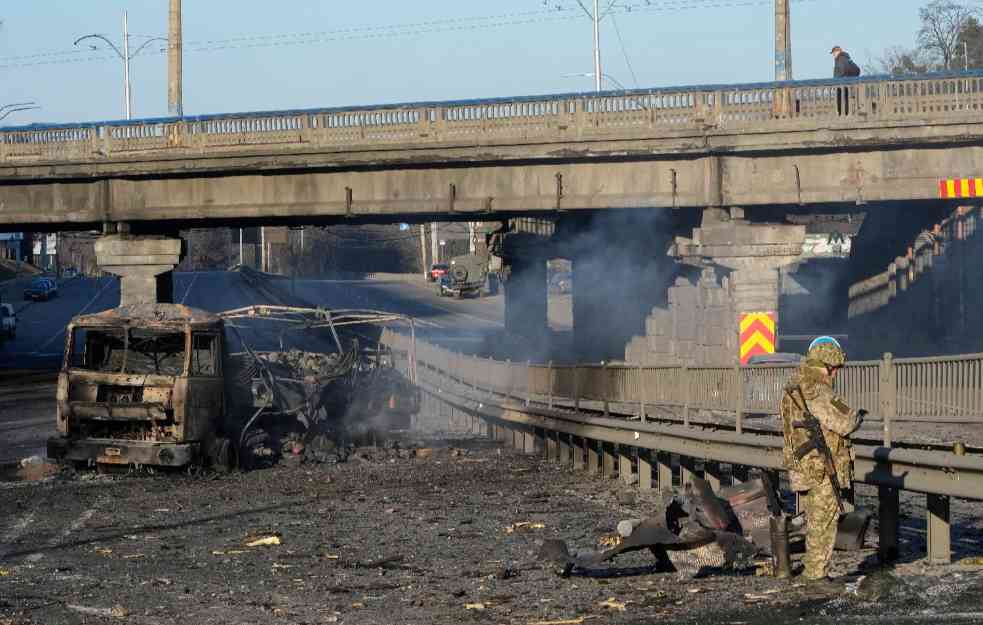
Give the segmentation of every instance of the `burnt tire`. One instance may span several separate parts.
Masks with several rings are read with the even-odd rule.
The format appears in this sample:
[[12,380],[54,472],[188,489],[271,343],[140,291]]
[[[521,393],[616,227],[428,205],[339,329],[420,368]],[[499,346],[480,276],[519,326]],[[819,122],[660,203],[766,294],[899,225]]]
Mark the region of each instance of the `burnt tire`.
[[235,447],[229,439],[225,438],[216,438],[211,445],[207,457],[208,465],[214,470],[221,473],[228,473],[234,471],[238,466],[238,456]]
[[452,276],[456,281],[461,282],[466,282],[468,277],[468,271],[466,267],[460,265],[456,265],[452,271]]

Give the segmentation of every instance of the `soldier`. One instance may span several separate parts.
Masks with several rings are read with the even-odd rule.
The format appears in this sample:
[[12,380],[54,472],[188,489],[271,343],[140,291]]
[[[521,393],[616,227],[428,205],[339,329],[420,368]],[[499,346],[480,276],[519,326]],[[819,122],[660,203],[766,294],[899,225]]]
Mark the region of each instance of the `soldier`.
[[[814,340],[808,350],[806,359],[786,386],[780,406],[784,435],[784,465],[788,469],[791,486],[794,491],[805,494],[805,509],[807,520],[806,554],[803,559],[805,567],[803,575],[808,580],[828,580],[829,567],[837,532],[839,513],[838,488],[851,488],[853,454],[848,436],[858,429],[864,412],[852,409],[833,391],[832,384],[838,369],[844,365],[846,356],[838,341],[825,335]],[[821,452],[802,422],[808,410],[818,421],[835,469],[835,476],[830,476]]]

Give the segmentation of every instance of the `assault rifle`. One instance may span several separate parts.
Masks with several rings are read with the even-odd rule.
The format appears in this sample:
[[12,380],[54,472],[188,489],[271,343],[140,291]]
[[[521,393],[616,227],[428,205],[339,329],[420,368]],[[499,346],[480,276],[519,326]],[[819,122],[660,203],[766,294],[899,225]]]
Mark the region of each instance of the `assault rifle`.
[[[797,386],[793,389],[797,391],[802,401],[801,407],[803,414],[803,420],[792,424],[793,426],[805,429],[809,435],[809,440],[794,452],[795,461],[801,461],[803,457],[816,449],[825,467],[827,477],[830,482],[841,515],[846,513],[835,465],[831,452],[827,444],[820,421],[810,412],[801,387]],[[792,396],[790,391],[788,391],[794,403],[799,404]]]

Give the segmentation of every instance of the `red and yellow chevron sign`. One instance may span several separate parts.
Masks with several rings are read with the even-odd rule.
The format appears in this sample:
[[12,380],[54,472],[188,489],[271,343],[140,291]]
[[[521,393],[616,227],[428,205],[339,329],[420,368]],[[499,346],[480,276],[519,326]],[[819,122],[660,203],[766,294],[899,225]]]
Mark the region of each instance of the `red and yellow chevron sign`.
[[747,364],[751,357],[758,355],[776,353],[776,314],[772,312],[758,312],[756,313],[744,313],[740,314],[739,331],[740,359],[741,364]]
[[941,199],[957,199],[983,197],[983,178],[958,178],[954,179],[944,179],[939,181],[939,191]]

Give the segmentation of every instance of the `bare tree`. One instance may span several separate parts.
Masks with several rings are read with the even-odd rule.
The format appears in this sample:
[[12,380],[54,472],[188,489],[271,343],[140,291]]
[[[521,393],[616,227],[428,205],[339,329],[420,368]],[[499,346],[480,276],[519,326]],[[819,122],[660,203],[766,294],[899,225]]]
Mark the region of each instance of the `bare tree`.
[[865,66],[865,73],[870,74],[887,74],[897,76],[901,75],[924,74],[934,69],[931,62],[925,58],[925,54],[918,48],[909,49],[899,46],[889,48],[878,58]]
[[917,38],[920,48],[945,71],[953,68],[953,60],[959,55],[960,36],[969,19],[979,15],[979,9],[968,5],[948,0],[934,0],[919,10],[921,25]]

